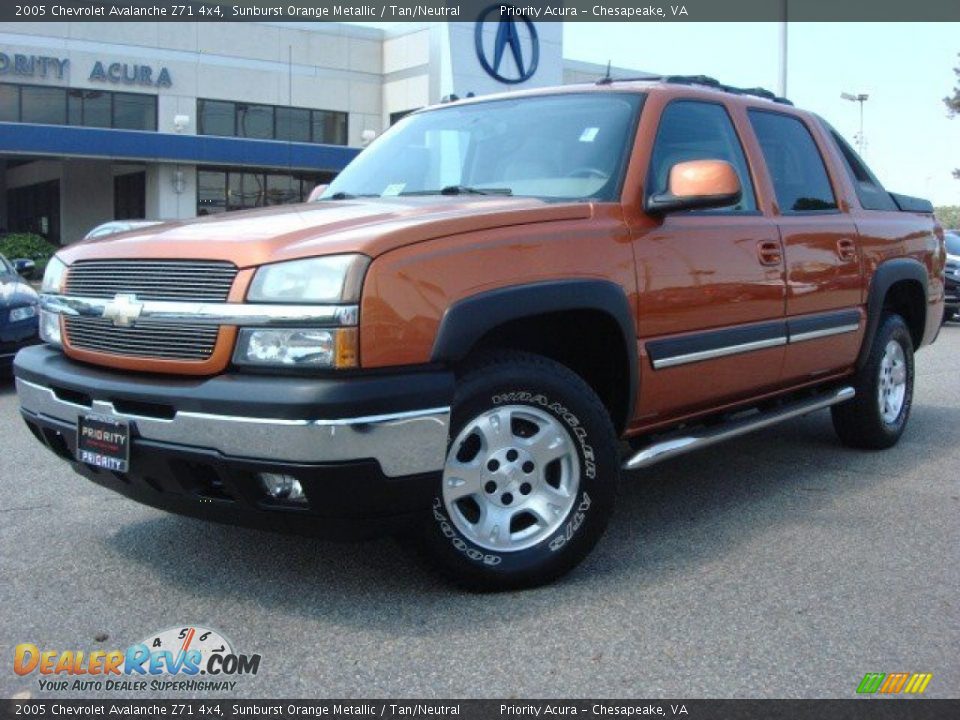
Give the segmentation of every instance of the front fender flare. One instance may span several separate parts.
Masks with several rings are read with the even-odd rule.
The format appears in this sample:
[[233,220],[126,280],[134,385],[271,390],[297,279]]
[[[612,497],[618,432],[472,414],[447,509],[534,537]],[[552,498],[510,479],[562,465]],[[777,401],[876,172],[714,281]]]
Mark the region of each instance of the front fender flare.
[[432,361],[438,363],[455,363],[465,358],[471,349],[488,332],[508,322],[550,313],[580,310],[595,310],[610,316],[620,329],[628,358],[629,382],[626,420],[632,418],[638,383],[638,363],[635,325],[629,301],[622,287],[610,281],[591,279],[572,279],[540,282],[495,289],[464,298],[451,305],[443,315],[432,352]]

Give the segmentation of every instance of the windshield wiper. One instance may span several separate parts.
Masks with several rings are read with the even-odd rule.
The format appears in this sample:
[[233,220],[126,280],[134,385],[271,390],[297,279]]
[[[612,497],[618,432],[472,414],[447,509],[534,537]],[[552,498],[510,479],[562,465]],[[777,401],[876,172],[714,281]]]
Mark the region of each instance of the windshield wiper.
[[462,185],[450,185],[437,190],[432,190],[414,191],[401,194],[406,195],[445,195],[449,196],[454,195],[500,195],[507,196],[512,195],[512,190],[506,187],[500,188],[481,188]]

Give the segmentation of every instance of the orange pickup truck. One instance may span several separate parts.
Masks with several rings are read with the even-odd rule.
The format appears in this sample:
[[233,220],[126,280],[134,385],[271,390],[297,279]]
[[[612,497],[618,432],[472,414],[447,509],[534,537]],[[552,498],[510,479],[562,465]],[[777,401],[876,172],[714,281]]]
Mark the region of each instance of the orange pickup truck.
[[936,338],[944,312],[944,238],[928,202],[888,192],[826,121],[762,90],[733,88],[704,77],[665,77],[501,95],[426,108],[401,120],[358,156],[314,202],[145,227],[64,247],[46,269],[41,302],[42,346],[22,350],[14,362],[22,414],[35,437],[87,478],[145,504],[201,518],[301,533],[334,535],[413,531],[449,576],[472,589],[515,588],[548,582],[574,567],[598,541],[613,510],[621,473],[828,406],[841,442],[866,449],[890,447],[904,431],[913,398],[914,352]]

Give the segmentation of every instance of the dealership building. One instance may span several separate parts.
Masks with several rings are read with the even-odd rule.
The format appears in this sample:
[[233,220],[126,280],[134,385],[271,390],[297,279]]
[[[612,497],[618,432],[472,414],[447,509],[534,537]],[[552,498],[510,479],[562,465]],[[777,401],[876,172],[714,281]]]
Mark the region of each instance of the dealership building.
[[[97,224],[117,218],[175,219],[303,200],[316,184],[329,181],[374,137],[409,112],[449,97],[596,80],[606,74],[607,66],[564,59],[561,23],[533,23],[523,18],[503,22],[481,18],[476,22],[400,24],[384,29],[333,23],[6,23],[0,30],[0,231],[33,231],[61,245],[76,241]],[[638,76],[636,71],[614,68],[616,74]]]

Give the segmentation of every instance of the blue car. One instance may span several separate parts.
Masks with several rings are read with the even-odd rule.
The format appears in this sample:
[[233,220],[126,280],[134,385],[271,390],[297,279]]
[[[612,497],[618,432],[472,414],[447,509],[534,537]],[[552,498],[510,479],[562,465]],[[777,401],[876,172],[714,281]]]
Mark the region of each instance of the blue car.
[[[23,347],[38,343],[38,324],[39,320],[38,295],[21,276],[18,268],[0,254],[0,373],[9,373],[15,353]],[[21,271],[29,269],[29,265],[24,260]]]

